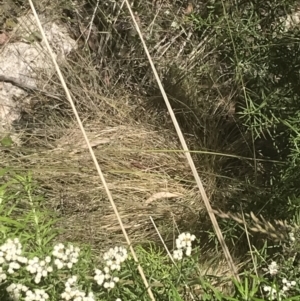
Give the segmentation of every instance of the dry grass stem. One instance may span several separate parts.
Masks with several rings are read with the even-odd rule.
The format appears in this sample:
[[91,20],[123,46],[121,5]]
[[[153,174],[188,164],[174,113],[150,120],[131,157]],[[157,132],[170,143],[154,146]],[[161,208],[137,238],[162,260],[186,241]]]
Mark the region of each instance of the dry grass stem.
[[[268,221],[266,221],[264,217],[260,215],[259,217],[255,216],[253,212],[249,214],[245,214],[245,216],[250,223],[251,219],[254,223],[253,225],[247,225],[247,228],[253,232],[265,234],[271,238],[278,241],[288,239],[288,232],[291,227],[286,221],[274,220],[273,223],[277,226],[275,226]],[[216,215],[222,218],[227,219],[231,219],[242,225],[246,225],[242,214],[225,213],[221,211],[217,210],[213,210]]]

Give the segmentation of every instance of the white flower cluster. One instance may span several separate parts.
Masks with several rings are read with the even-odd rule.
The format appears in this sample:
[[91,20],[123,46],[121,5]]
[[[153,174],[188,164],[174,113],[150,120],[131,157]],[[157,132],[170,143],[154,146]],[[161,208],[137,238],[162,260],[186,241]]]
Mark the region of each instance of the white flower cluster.
[[80,251],[80,249],[71,245],[69,247],[65,247],[64,245],[60,243],[54,247],[52,254],[55,258],[54,263],[57,267],[59,269],[66,267],[70,269],[72,268],[73,264],[77,263]]
[[22,251],[22,246],[18,238],[14,238],[16,239],[8,239],[4,244],[0,246],[0,264],[3,268],[3,266],[7,266],[7,273],[12,274],[17,270],[21,268],[21,264],[26,264],[28,259],[22,256],[21,257]]
[[113,271],[113,270],[117,270],[119,271],[121,267],[121,265],[128,257],[127,251],[125,248],[121,247],[117,247],[113,248],[110,248],[108,252],[107,252],[103,255],[103,259],[106,261],[106,265]]
[[273,300],[277,299],[277,291],[275,287],[268,286],[264,286],[263,290],[264,288],[264,290],[267,294],[268,300]]
[[23,299],[21,300],[28,301],[45,301],[49,299],[49,296],[44,290],[40,289],[36,289],[33,291],[29,290],[29,289],[26,285],[12,283],[11,285],[7,287],[7,291],[10,295],[10,296],[13,300],[18,301],[23,297]]
[[[22,255],[22,246],[18,238],[13,239],[8,239],[4,244],[0,246],[0,282],[9,281],[9,274],[12,274],[19,270],[23,265],[25,270],[34,276],[34,281],[37,285],[41,282],[42,278],[46,278],[49,273],[53,272],[52,262],[59,269],[66,267],[71,269],[78,260],[80,250],[72,245],[65,247],[62,243],[55,246],[52,254],[54,258],[54,263],[49,255],[43,261],[37,257],[30,259],[28,259]],[[11,283],[6,289],[12,299],[18,301],[21,299],[25,301],[36,301],[34,300],[43,301],[49,299],[48,294],[43,290],[39,289],[31,290],[22,284]],[[81,301],[94,301],[91,295],[87,296],[82,293],[76,296],[71,300]],[[70,300],[72,299],[65,299]]]
[[44,259],[46,260],[41,260],[37,257],[33,257],[35,258],[29,260],[26,269],[28,271],[32,274],[35,274],[35,278],[34,281],[36,284],[40,283],[42,277],[46,278],[48,275],[49,272],[50,274],[53,270],[52,266],[48,265],[51,263],[51,258],[52,257],[48,256]]
[[121,265],[128,257],[127,251],[125,248],[121,247],[116,247],[114,248],[110,248],[109,251],[104,254],[103,258],[106,263],[106,265],[104,268],[104,272],[98,269],[95,269],[95,274],[94,279],[100,287],[101,286],[102,286],[107,289],[111,289],[115,287],[115,285],[119,280],[119,278],[111,274],[115,271],[120,271],[121,267]]
[[6,289],[10,296],[13,300],[19,300],[21,298],[22,294],[23,293],[21,292],[26,293],[27,290],[28,292],[28,288],[25,286],[21,284],[17,284],[13,283],[6,288]]
[[282,281],[283,285],[282,289],[278,291],[277,290],[275,287],[271,286],[264,286],[264,290],[267,294],[268,299],[271,300],[282,300],[283,296],[285,299],[286,295],[287,291],[288,291],[297,284],[296,283],[295,281],[288,281],[285,277]]
[[76,287],[77,277],[75,276],[70,277],[65,284],[65,291],[61,294],[61,298],[67,301],[95,301],[95,298],[92,292],[88,293],[88,295],[87,295],[82,291],[81,291]]
[[270,265],[268,267],[270,275],[273,276],[277,274],[279,269],[279,268],[276,262],[274,261],[272,261]]
[[7,278],[7,276],[5,272],[1,266],[0,269],[0,283],[6,280]]
[[293,244],[295,241],[295,236],[293,232],[290,232],[289,235],[290,240]]
[[6,280],[7,276],[7,273],[12,274],[17,270],[21,269],[21,264],[26,264],[28,259],[22,256],[21,257],[22,251],[22,246],[20,242],[19,243],[19,239],[15,238],[16,239],[8,239],[4,244],[0,246],[0,283],[5,280]]
[[176,245],[177,249],[173,251],[173,258],[176,260],[180,260],[183,258],[184,250],[187,257],[191,255],[192,247],[192,242],[196,239],[195,235],[191,235],[190,233],[181,233],[176,240]]
[[294,281],[289,281],[285,278],[281,281],[283,282],[283,286],[282,291],[285,292],[286,292],[296,285],[296,282]]
[[[0,283],[6,281],[8,285],[6,289],[11,299],[17,301],[46,301],[50,298],[44,289],[30,289],[26,286],[22,284],[9,282],[9,274],[13,274],[22,267],[23,271],[27,271],[34,276],[34,281],[37,285],[48,276],[53,271],[55,267],[59,270],[65,268],[71,269],[79,260],[80,249],[71,245],[67,247],[61,243],[56,245],[53,250],[52,255],[41,259],[36,256],[31,259],[22,256],[22,246],[19,239],[7,240],[0,248]],[[119,280],[114,274],[121,269],[121,264],[128,258],[127,249],[120,247],[115,247],[106,252],[103,257],[105,264],[103,271],[96,269],[94,278],[98,285],[102,286],[107,289],[112,289]],[[72,276],[65,284],[64,290],[60,296],[62,301],[96,301],[93,292],[87,293],[81,290],[77,280],[77,276]],[[119,298],[115,301],[121,301]]]
[[100,287],[102,284],[105,289],[110,289],[114,288],[116,283],[119,282],[119,278],[114,276],[110,274],[110,269],[106,266],[104,269],[104,273],[100,270],[99,269],[95,269],[95,274],[94,279]]

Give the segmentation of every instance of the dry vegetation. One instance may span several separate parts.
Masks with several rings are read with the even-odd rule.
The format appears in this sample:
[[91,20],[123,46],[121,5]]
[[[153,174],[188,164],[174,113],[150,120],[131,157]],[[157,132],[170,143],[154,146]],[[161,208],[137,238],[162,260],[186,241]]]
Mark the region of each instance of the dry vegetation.
[[[100,164],[127,229],[133,241],[159,240],[149,217],[153,217],[166,241],[171,240],[177,226],[182,230],[199,231],[198,225],[202,223],[200,231],[210,229],[210,224],[186,160],[181,152],[177,138],[162,101],[138,38],[133,29],[125,8],[121,8],[113,0],[100,3],[95,14],[96,1],[89,1],[79,4],[67,0],[36,3],[41,13],[45,13],[52,20],[66,23],[79,46],[61,66]],[[213,153],[198,153],[194,155],[200,175],[213,205],[219,209],[227,209],[227,200],[243,190],[240,177],[249,171],[253,174],[253,162],[237,156],[252,157],[251,138],[241,134],[240,125],[235,117],[235,92],[222,65],[216,65],[218,50],[209,38],[209,34],[196,32],[187,18],[191,5],[184,1],[135,1],[134,5],[139,23],[143,30],[150,50],[178,118],[191,148]],[[123,239],[118,224],[94,169],[81,135],[63,92],[55,75],[51,76],[40,73],[42,88],[60,95],[60,102],[38,94],[29,95],[37,101],[35,107],[24,111],[22,118],[16,126],[21,143],[10,148],[1,149],[1,164],[17,171],[31,171],[44,196],[47,207],[57,211],[61,218],[61,226],[65,229],[64,238],[92,243],[95,249]],[[87,44],[89,23],[93,18],[94,24]],[[194,10],[202,10],[200,6],[193,6]],[[233,157],[221,156],[216,154],[229,154]],[[260,170],[254,171],[258,177]],[[27,8],[25,3],[22,15]]]
[[[71,55],[63,68],[65,77],[78,107],[86,129],[121,215],[128,231],[135,242],[156,239],[156,234],[148,216],[152,216],[167,238],[174,231],[175,223],[181,224],[187,222],[192,225],[197,220],[197,214],[203,206],[192,179],[185,157],[179,151],[180,147],[174,132],[169,127],[167,118],[154,109],[146,108],[148,98],[127,92],[125,87],[119,84],[108,93],[102,92],[109,89],[100,81],[104,81],[96,64],[93,66],[90,54],[80,51]],[[91,243],[98,246],[123,240],[118,224],[94,169],[88,151],[83,143],[83,139],[62,92],[61,103],[38,94],[29,96],[37,99],[35,107],[26,111],[18,125],[21,145],[2,150],[2,164],[16,171],[30,170],[44,194],[47,206],[58,211],[62,218],[61,225],[66,231],[67,238]],[[55,77],[45,79],[41,86],[57,94],[61,91]],[[203,176],[209,186],[213,187],[214,176]],[[40,73],[41,78],[46,77]]]

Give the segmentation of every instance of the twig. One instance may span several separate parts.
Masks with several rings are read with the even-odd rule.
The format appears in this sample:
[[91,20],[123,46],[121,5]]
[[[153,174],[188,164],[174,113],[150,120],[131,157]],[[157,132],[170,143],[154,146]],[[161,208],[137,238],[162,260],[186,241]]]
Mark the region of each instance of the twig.
[[97,0],[97,2],[94,10],[93,13],[90,23],[88,33],[85,41],[85,45],[87,44],[90,37],[90,36],[92,29],[93,24],[97,9],[98,9],[99,3],[100,0]]

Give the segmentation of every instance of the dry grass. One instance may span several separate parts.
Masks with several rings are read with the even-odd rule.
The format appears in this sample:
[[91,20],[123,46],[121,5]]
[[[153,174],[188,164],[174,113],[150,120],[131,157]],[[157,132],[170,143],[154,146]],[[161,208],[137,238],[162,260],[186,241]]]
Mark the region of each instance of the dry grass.
[[[101,87],[96,85],[99,76],[94,68],[90,66],[88,59],[77,53],[64,65],[65,77],[79,108],[84,125],[113,195],[126,227],[134,242],[140,243],[149,239],[154,240],[158,239],[148,216],[153,217],[166,239],[172,234],[173,228],[172,224],[186,222],[193,223],[197,218],[197,214],[203,207],[184,155],[173,150],[181,149],[173,130],[159,129],[155,125],[155,117],[142,109],[142,98],[136,99],[125,94],[122,89],[113,99],[101,95]],[[31,170],[45,196],[47,207],[57,210],[61,218],[61,226],[65,231],[63,239],[90,243],[95,247],[105,248],[105,244],[123,241],[122,234],[99,180],[81,135],[63,96],[60,103],[47,99],[41,95],[30,96],[39,99],[34,109],[25,113],[18,127],[23,129],[19,133],[21,145],[6,149],[1,149],[2,163],[18,171]],[[44,88],[61,93],[54,76],[43,83]],[[164,198],[164,194],[149,204],[149,197],[162,192],[166,192],[175,195],[171,198]],[[214,176],[212,175],[205,179],[208,189],[212,187]],[[80,56],[80,64],[74,60]]]
[[[95,152],[100,163],[128,231],[135,236],[135,240],[140,242],[145,239],[154,238],[155,232],[152,228],[149,218],[150,214],[160,224],[171,225],[174,217],[177,222],[190,218],[193,210],[200,210],[202,205],[197,192],[193,184],[187,184],[189,179],[189,169],[183,156],[174,152],[152,152],[151,149],[177,149],[176,143],[171,143],[164,137],[164,133],[157,132],[146,126],[119,126],[109,127],[99,122],[95,121],[86,126],[91,137],[91,141],[95,146]],[[34,178],[38,180],[41,187],[47,190],[46,199],[49,205],[53,208],[58,207],[62,218],[62,226],[66,231],[66,235],[69,239],[95,243],[107,241],[107,236],[112,237],[115,233],[114,241],[120,241],[122,236],[117,222],[106,198],[104,191],[92,166],[92,162],[86,149],[81,145],[82,141],[81,134],[78,129],[68,129],[59,140],[54,142],[55,148],[48,150],[38,151],[26,156],[14,156],[13,160],[4,155],[7,159],[6,164],[12,165],[16,170],[25,168],[32,171]],[[159,192],[167,192],[181,196],[170,199],[159,199],[150,204],[145,203],[154,194]]]
[[[154,96],[148,97],[151,91],[155,94],[152,75],[140,46],[131,34],[131,26],[127,17],[111,7],[102,7],[95,21],[98,28],[96,32],[98,43],[92,51],[75,50],[62,67],[66,81],[79,110],[90,139],[130,237],[134,243],[158,239],[148,216],[152,216],[164,238],[172,240],[175,224],[182,226],[181,230],[191,230],[197,225],[198,215],[205,210],[184,155],[173,150],[180,149],[176,136],[159,98]],[[123,236],[99,180],[72,113],[57,78],[40,71],[41,88],[61,96],[60,102],[38,94],[29,96],[35,100],[35,108],[26,110],[18,126],[21,145],[0,150],[2,164],[18,171],[31,171],[45,197],[46,206],[57,211],[61,218],[60,225],[65,230],[62,239],[91,243],[96,250],[100,250],[113,243],[123,241]],[[163,76],[178,117],[185,126],[184,131],[191,134],[190,145],[208,150],[249,156],[249,149],[242,142],[246,141],[235,128],[234,133],[225,131],[233,124],[223,120],[234,104],[234,92],[228,91],[229,83],[206,83],[205,77],[210,78],[209,71],[201,72],[200,66],[210,67],[214,62],[213,56],[202,56],[205,46],[202,42],[186,39],[187,32],[183,29],[170,31],[170,36],[164,41],[165,32],[175,13],[175,5],[170,15],[164,14],[170,7],[159,6],[156,23],[156,9],[151,6],[151,1],[147,1],[138,8],[142,11],[147,6],[150,15],[140,16],[142,25],[152,24],[147,30],[153,34],[148,42],[155,62],[165,62],[157,67]],[[215,196],[223,187],[218,181],[216,172],[224,168],[237,169],[237,165],[229,166],[228,160],[221,157],[203,155],[197,157],[197,165],[209,198]],[[170,198],[160,198],[148,204],[149,197],[161,192],[166,192],[179,196]],[[180,9],[180,19],[187,30],[191,29]],[[115,26],[104,22],[109,17],[117,17]],[[223,198],[221,204],[217,198],[218,206],[222,208],[227,199]],[[79,10],[84,17],[86,6],[80,6]],[[175,56],[179,66],[172,66]],[[234,189],[228,190],[226,185],[227,198]],[[73,31],[79,31],[77,27],[71,24]],[[198,85],[203,79],[204,85]],[[238,172],[244,169],[239,166]],[[210,224],[201,226],[208,228]]]
[[263,216],[255,216],[252,211],[250,214],[244,214],[247,219],[247,223],[243,218],[242,214],[238,214],[226,213],[220,211],[214,210],[215,214],[224,219],[231,219],[242,225],[246,225],[249,231],[264,234],[268,237],[275,241],[283,241],[289,239],[289,234],[293,226],[288,224],[287,221],[275,220],[271,222],[266,220]]
[[[148,96],[153,86],[153,79],[141,46],[131,34],[130,20],[111,5],[101,7],[95,19],[99,44],[91,52],[80,49],[68,57],[68,61],[61,65],[67,83],[80,114],[121,215],[133,242],[142,242],[149,239],[159,240],[148,217],[153,216],[165,240],[172,238],[176,223],[183,230],[193,230],[198,224],[198,216],[206,213],[184,155],[173,150],[181,148],[161,101]],[[61,218],[61,226],[66,230],[63,238],[91,243],[97,248],[104,248],[106,244],[124,240],[118,224],[94,169],[80,132],[55,74],[40,71],[40,87],[62,97],[60,102],[38,94],[30,96],[36,104],[33,109],[28,108],[18,126],[21,143],[13,148],[1,151],[3,165],[11,166],[14,170],[23,171],[31,170],[45,196],[47,206],[58,211]],[[176,7],[164,4],[155,9],[149,0],[139,7],[141,11],[147,6],[150,15],[141,16],[142,28],[151,34],[149,43],[151,54],[156,62],[163,61],[158,67],[160,75],[164,77],[178,117],[186,133],[191,133],[189,144],[207,150],[235,153],[232,146],[240,141],[230,133],[232,141],[227,139],[226,124],[221,118],[225,113],[213,115],[212,108],[218,101],[209,95],[203,102],[203,95],[211,88],[205,85],[196,88],[200,79],[195,75],[200,65],[210,65],[209,56],[202,59],[203,44],[193,40],[186,40],[186,31],[172,29],[168,38],[163,40],[168,25],[176,15]],[[217,174],[227,161],[222,157],[199,155],[195,160],[208,195],[211,199],[223,189]],[[75,36],[81,32],[76,25],[86,26],[84,16],[88,15],[90,20],[93,5],[78,6],[72,21],[77,21],[69,26]],[[154,195],[165,191],[179,197],[161,198],[147,205],[146,201]],[[61,13],[61,9],[73,10],[66,3],[53,2],[53,11]],[[187,26],[181,4],[177,16]],[[222,208],[227,199],[213,199]],[[110,17],[117,18],[114,25],[104,22]],[[206,216],[207,225],[201,225],[201,229],[212,229]],[[118,46],[127,54],[118,55]],[[177,56],[178,67],[171,64]],[[172,7],[171,15],[164,13]],[[219,106],[226,109],[227,103]],[[240,143],[242,150],[247,149]]]

